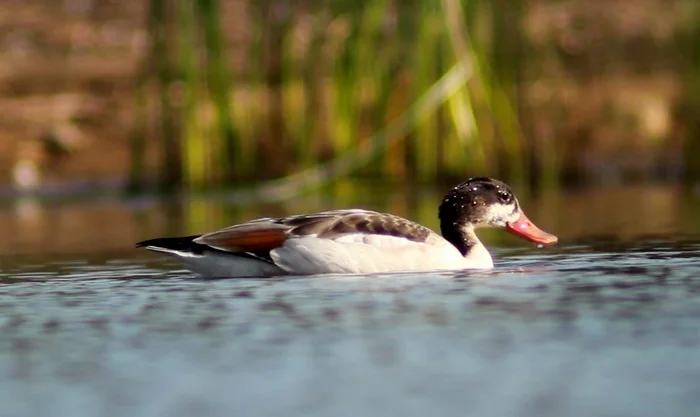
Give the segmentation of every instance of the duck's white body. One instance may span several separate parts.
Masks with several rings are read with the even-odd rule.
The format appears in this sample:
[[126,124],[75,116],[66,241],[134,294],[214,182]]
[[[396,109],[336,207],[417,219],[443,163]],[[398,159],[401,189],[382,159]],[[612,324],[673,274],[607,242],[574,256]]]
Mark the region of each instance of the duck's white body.
[[442,236],[425,227],[398,216],[359,209],[330,211],[313,214],[253,220],[200,236],[150,239],[136,245],[174,256],[192,271],[208,277],[251,277],[287,275],[342,274],[437,270],[485,269],[493,267],[492,257],[474,233],[475,227],[485,225],[500,226],[526,239],[543,244],[556,243],[556,237],[542,231],[532,224],[522,212],[505,184],[488,178],[476,178],[459,185],[449,192],[440,207],[440,215]]
[[290,239],[281,247],[270,252],[275,264],[288,273],[297,274],[341,273],[369,273],[428,270],[480,269],[493,268],[493,263],[490,255],[483,245],[479,244],[480,250],[473,250],[468,257],[463,256],[455,247],[441,237],[435,234],[430,235],[425,242],[414,242],[401,237],[375,235],[349,234],[333,239],[321,238],[313,236]]
[[[482,269],[493,268],[492,257],[480,241],[473,246],[467,256],[463,256],[456,247],[434,232],[399,217],[372,211],[356,209],[317,213],[313,215],[258,219],[216,232],[229,234],[239,229],[267,229],[295,220],[299,223],[302,218],[308,219],[306,225],[321,218],[327,225],[318,233],[304,234],[292,228],[285,230],[286,238],[280,246],[269,251],[269,259],[256,256],[249,251],[242,256],[235,252],[228,251],[225,246],[217,244],[206,235],[190,239],[193,245],[204,245],[199,252],[188,248],[167,248],[158,246],[158,242],[144,242],[140,246],[176,257],[189,269],[204,276],[221,277],[234,277],[257,276],[371,273],[430,270]],[[346,219],[372,219],[376,222],[390,220],[407,226],[404,237],[375,233],[346,232],[334,234],[328,232],[335,224]],[[411,232],[420,231],[424,233],[429,230],[423,241],[410,240]]]

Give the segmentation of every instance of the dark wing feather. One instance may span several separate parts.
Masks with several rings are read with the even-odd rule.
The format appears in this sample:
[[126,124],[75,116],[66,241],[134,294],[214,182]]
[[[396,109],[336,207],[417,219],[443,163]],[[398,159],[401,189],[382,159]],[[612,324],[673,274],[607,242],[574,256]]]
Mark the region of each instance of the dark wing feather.
[[[194,242],[201,235],[194,235],[192,236],[159,238],[142,241],[136,244],[137,248],[142,247],[161,252],[185,252],[197,255],[203,255],[206,250],[210,250],[217,251],[217,249],[212,247]],[[270,256],[269,250],[256,252],[236,252],[235,255],[263,261],[270,263],[274,263]]]
[[347,234],[371,234],[388,235],[407,239],[412,241],[423,242],[433,233],[430,229],[398,216],[370,211],[360,210],[337,210],[308,215],[301,215],[278,218],[270,218],[258,219],[207,234],[195,239],[196,243],[206,245],[221,250],[232,252],[246,252],[265,253],[283,245],[288,238],[315,235],[319,237],[332,239]]
[[210,246],[217,249],[232,252],[268,252],[282,245],[289,236],[315,234],[322,231],[332,222],[336,212],[325,212],[312,215],[301,215],[278,218],[263,218],[232,226],[213,233],[206,234],[196,239],[196,243]]
[[195,242],[221,250],[232,252],[260,252],[269,251],[282,245],[287,238],[286,229],[273,224],[258,222],[249,222],[204,235],[196,239]]
[[176,251],[190,252],[194,254],[201,254],[204,247],[193,242],[200,235],[195,235],[191,236],[175,237],[158,238],[141,241],[136,244],[136,248],[145,247],[150,247],[161,248]]

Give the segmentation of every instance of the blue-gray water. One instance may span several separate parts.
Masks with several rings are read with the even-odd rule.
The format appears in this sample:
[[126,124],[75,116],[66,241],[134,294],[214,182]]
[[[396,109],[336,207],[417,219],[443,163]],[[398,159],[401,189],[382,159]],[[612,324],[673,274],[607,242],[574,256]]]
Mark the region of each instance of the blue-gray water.
[[[644,204],[625,195],[619,203],[572,195],[522,201],[531,218],[547,230],[562,235],[560,246],[540,250],[493,232],[484,234],[498,265],[494,271],[475,273],[437,273],[230,280],[198,280],[170,260],[131,249],[133,241],[154,235],[193,231],[226,221],[251,217],[250,212],[266,214],[342,205],[313,200],[281,207],[259,206],[229,213],[218,203],[203,203],[195,209],[146,201],[111,201],[50,204],[42,201],[8,205],[0,215],[0,224],[6,232],[0,269],[0,416],[307,416],[697,416],[700,409],[700,234],[695,220],[696,197],[679,199],[675,191],[649,190],[642,198],[661,193]],[[398,203],[376,206],[429,223],[434,201],[426,201],[426,209]]]

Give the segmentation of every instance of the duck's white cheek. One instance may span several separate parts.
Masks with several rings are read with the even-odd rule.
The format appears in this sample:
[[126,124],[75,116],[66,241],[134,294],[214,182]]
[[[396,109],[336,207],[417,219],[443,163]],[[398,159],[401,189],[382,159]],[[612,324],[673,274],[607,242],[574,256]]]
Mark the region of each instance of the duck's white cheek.
[[515,212],[510,214],[506,221],[508,223],[512,223],[516,222],[520,219],[521,215],[519,211],[517,211]]
[[512,222],[516,221],[519,217],[519,213],[515,209],[515,205],[493,204],[489,210],[491,221],[490,223],[497,226],[504,226],[508,222]]

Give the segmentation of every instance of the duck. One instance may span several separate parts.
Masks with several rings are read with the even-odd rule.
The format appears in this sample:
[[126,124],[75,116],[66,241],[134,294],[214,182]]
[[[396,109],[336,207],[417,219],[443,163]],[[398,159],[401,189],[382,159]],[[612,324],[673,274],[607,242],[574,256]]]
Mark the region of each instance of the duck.
[[441,235],[426,227],[397,215],[362,209],[344,209],[272,218],[259,218],[201,235],[156,238],[138,242],[135,246],[171,256],[179,260],[188,270],[205,277],[265,277],[287,275],[360,274],[415,271],[489,269],[494,267],[492,256],[474,232],[481,227],[499,227],[530,242],[543,246],[557,244],[557,237],[540,229],[525,214],[510,187],[503,182],[489,177],[473,177],[450,189],[439,206],[438,213]]

